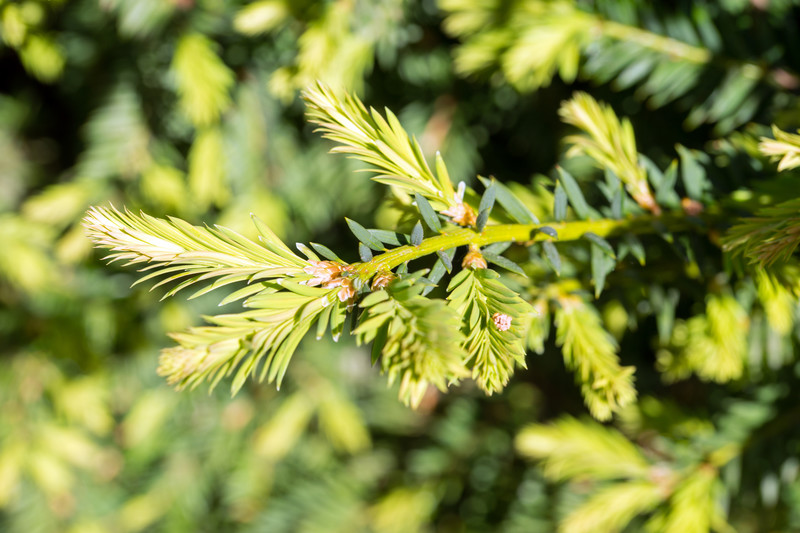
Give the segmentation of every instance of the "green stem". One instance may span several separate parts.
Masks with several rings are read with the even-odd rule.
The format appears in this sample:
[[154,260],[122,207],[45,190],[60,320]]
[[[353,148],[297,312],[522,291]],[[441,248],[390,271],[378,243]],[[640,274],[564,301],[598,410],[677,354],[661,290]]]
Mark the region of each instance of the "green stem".
[[364,279],[368,279],[378,272],[391,270],[406,262],[426,256],[434,253],[465,245],[485,246],[493,243],[508,242],[531,244],[538,241],[553,239],[540,229],[547,227],[554,229],[558,234],[557,241],[575,241],[590,232],[602,237],[611,237],[626,233],[640,234],[645,233],[657,233],[663,231],[677,231],[688,229],[692,224],[683,211],[657,216],[649,214],[621,219],[607,219],[539,224],[512,224],[487,226],[481,233],[469,228],[459,228],[425,239],[419,246],[407,245],[396,248],[374,257],[371,261],[356,266],[356,273]]
[[705,48],[693,46],[683,42],[638,28],[603,19],[599,24],[601,33],[606,36],[623,41],[634,42],[644,47],[660,51],[676,59],[682,59],[692,63],[704,64],[709,62],[712,58],[712,52]]
[[766,79],[767,82],[782,89],[795,88],[800,84],[800,77],[796,74],[781,68],[771,69],[767,66],[714,55],[709,49],[693,45],[639,28],[607,20],[598,20],[598,30],[600,34],[617,40],[633,42],[647,48],[661,52],[675,59],[697,64],[705,64],[714,61],[727,68],[739,67],[739,73],[742,77],[754,80]]

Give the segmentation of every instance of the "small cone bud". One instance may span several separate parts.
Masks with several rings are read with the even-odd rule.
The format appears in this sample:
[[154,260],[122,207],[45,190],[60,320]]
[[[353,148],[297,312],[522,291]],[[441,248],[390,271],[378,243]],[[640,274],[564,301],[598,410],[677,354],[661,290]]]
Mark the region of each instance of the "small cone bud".
[[502,313],[494,313],[492,317],[493,321],[495,325],[499,331],[506,331],[510,329],[512,323],[512,319],[509,315]]
[[690,216],[697,216],[701,214],[704,210],[704,206],[699,202],[695,200],[688,198],[682,198],[681,201],[681,207],[686,214]]
[[480,249],[476,246],[470,244],[469,250],[462,262],[462,267],[469,268],[474,270],[487,268],[487,263],[480,252]]
[[475,225],[477,218],[473,209],[469,205],[459,202],[442,212],[443,215],[449,216],[454,223],[467,227]]
[[381,271],[375,275],[371,287],[373,291],[382,289],[389,285],[390,282],[397,278],[392,272],[388,271]]

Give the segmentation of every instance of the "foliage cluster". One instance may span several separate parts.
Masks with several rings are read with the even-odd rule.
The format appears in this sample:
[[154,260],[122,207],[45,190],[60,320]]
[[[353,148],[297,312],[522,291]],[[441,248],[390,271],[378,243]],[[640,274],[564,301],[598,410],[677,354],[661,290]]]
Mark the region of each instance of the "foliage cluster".
[[[652,7],[650,3],[570,0],[188,1],[0,1],[0,137],[0,240],[0,328],[4,341],[0,430],[0,529],[11,531],[565,531],[764,531],[800,528],[800,471],[796,409],[800,222],[797,10],[792,0],[700,2]],[[108,268],[92,252],[90,238],[115,264]]]

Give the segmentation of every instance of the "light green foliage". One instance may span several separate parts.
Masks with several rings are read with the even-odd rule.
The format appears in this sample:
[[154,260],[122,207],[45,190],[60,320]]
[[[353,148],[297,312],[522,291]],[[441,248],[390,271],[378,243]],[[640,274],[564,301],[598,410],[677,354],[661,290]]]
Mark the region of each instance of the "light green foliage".
[[[525,368],[525,352],[523,342],[523,328],[529,316],[535,313],[532,307],[502,283],[494,271],[486,269],[465,269],[452,279],[448,288],[450,304],[463,321],[462,330],[466,338],[464,346],[467,356],[466,363],[472,370],[472,375],[480,387],[489,394],[500,391],[507,385],[516,365]],[[502,330],[498,324],[502,317],[510,317],[510,326]]]
[[[275,533],[489,531],[501,533],[639,531],[794,531],[800,529],[796,422],[799,268],[797,257],[798,64],[795,1],[665,3],[551,0],[129,1],[0,0],[0,340],[0,531],[78,533],[231,531]],[[115,264],[102,266],[80,221],[85,215],[89,234]],[[605,423],[563,417],[584,411]],[[323,136],[302,120],[304,90],[306,111]],[[152,293],[134,282],[157,283]]]
[[436,497],[429,488],[423,487],[418,489],[396,489],[387,495],[370,509],[371,513],[374,517],[375,529],[384,533],[395,533],[418,532],[426,531],[426,527],[430,520],[430,516],[436,505]]
[[[262,225],[263,246],[254,243],[232,231],[224,228],[210,229],[193,226],[179,219],[163,220],[143,214],[139,216],[111,208],[92,208],[84,220],[90,237],[98,244],[113,250],[107,258],[114,261],[125,260],[129,264],[150,263],[146,270],[153,270],[142,281],[163,275],[172,274],[171,280],[189,278],[184,286],[214,278],[220,278],[209,288],[216,288],[224,284],[245,280],[275,279],[285,276],[301,276],[308,263],[294,254],[272,233]],[[172,294],[184,287],[179,286],[173,289]]]
[[614,484],[597,492],[564,520],[559,526],[559,531],[566,533],[587,533],[602,531],[611,533],[622,531],[634,517],[640,514],[648,512],[661,503],[663,496],[658,486],[650,481],[642,480]]
[[[734,256],[742,256],[750,262],[761,267],[767,267],[775,263],[787,263],[800,243],[800,222],[797,217],[799,203],[795,198],[757,210],[754,217],[741,220],[729,230],[724,241],[724,248]],[[800,165],[800,136],[782,131],[773,125],[774,140],[762,137],[759,147],[761,153],[779,161],[778,171],[790,170]]]
[[229,296],[223,303],[244,299],[243,305],[250,310],[239,314],[208,317],[213,326],[194,328],[172,335],[180,346],[163,351],[158,372],[179,387],[193,387],[207,379],[215,386],[223,377],[237,371],[231,387],[234,393],[240,389],[246,378],[252,375],[280,384],[292,354],[307,331],[320,316],[340,316],[341,310],[331,310],[340,303],[335,297],[339,289],[331,286],[320,288],[310,287],[287,279],[298,276],[304,284],[312,277],[306,273],[311,263],[296,257],[267,227],[261,226],[262,247],[225,228],[214,230],[195,227],[176,219],[168,221],[143,215],[139,217],[112,209],[96,208],[84,219],[90,235],[97,244],[116,250],[108,257],[112,261],[127,260],[129,264],[150,263],[146,270],[152,270],[142,280],[169,275],[155,286],[171,281],[182,280],[167,296],[196,283],[214,281],[193,294],[193,298],[228,284],[246,281],[253,283]]
[[221,115],[230,105],[230,89],[233,83],[233,74],[215,53],[212,42],[201,34],[187,34],[181,38],[176,47],[172,63],[182,110],[193,124],[199,127],[208,126],[218,121]]
[[747,330],[748,326],[747,317],[743,310],[736,300],[727,294],[722,296],[710,296],[707,303],[705,317],[695,317],[688,322],[689,339],[686,349],[686,355],[691,365],[701,378],[722,382],[739,378],[743,372]]
[[[510,8],[497,1],[479,2],[468,0],[440,0],[439,5],[448,15],[443,26],[447,32],[467,41],[457,50],[455,61],[456,67],[461,74],[470,74],[485,70],[497,61],[511,84],[522,90],[532,90],[549,85],[556,72],[567,82],[573,81],[577,75],[581,49],[590,36],[596,22],[593,16],[576,9],[570,1],[538,1],[513,3]],[[499,25],[500,19],[506,24]]]
[[363,88],[363,77],[371,71],[376,56],[380,58],[392,53],[392,48],[408,40],[408,36],[402,25],[405,20],[406,1],[402,0],[389,0],[318,3],[312,12],[318,15],[308,20],[293,20],[284,13],[290,10],[295,17],[301,10],[291,9],[292,3],[284,0],[259,2],[247,6],[240,11],[235,21],[238,31],[250,34],[273,30],[288,20],[298,26],[303,22],[302,31],[296,36],[296,52],[291,64],[275,69],[269,80],[269,88],[278,97],[289,102],[297,90],[307,88],[319,80],[335,87],[346,87],[360,93]]
[[141,175],[140,185],[142,194],[150,198],[161,208],[177,212],[185,208],[183,202],[187,195],[187,190],[185,176],[181,171],[173,167],[156,163],[147,168]]
[[[766,72],[759,64],[716,56],[722,40],[714,19],[719,15],[719,8],[713,3],[698,3],[689,11],[671,13],[669,23],[662,24],[645,4],[582,3],[572,0],[534,0],[523,2],[507,2],[500,0],[440,0],[439,5],[446,14],[444,30],[463,41],[456,51],[455,63],[460,75],[474,75],[499,69],[505,79],[519,90],[531,91],[549,85],[556,73],[566,82],[572,82],[578,73],[600,83],[610,83],[613,89],[622,90],[638,85],[636,95],[655,108],[680,100],[693,108],[683,123],[691,129],[705,123],[716,123],[716,131],[726,133],[752,118],[766,94],[759,85],[764,81],[792,86],[798,81],[795,76]],[[718,83],[709,88],[703,86],[705,79],[711,72]]]
[[216,128],[208,128],[198,132],[197,136],[188,155],[188,161],[189,171],[188,176],[189,188],[198,205],[197,207],[204,212],[210,205],[223,206],[229,201],[229,188],[225,182],[225,159],[222,133]]
[[689,532],[694,533],[706,532],[711,530],[729,532],[733,531],[729,526],[725,527],[724,521],[721,517],[721,510],[716,500],[718,484],[717,473],[712,467],[701,467],[687,477],[679,484],[670,498],[670,506],[656,514],[648,524],[648,530],[669,533]]
[[5,244],[6,253],[0,255],[0,276],[29,293],[35,293],[48,290],[59,285],[59,281],[56,276],[57,271],[53,259],[47,252],[48,245],[52,242],[53,238],[51,231],[45,227],[29,227],[8,216],[2,216],[0,220],[0,236]]
[[38,35],[29,35],[26,40],[24,45],[19,49],[20,58],[26,69],[43,82],[53,82],[61,76],[64,68],[64,58],[63,53],[59,46],[46,36]]
[[373,357],[379,353],[382,371],[387,374],[390,383],[398,381],[400,385],[399,395],[403,402],[416,407],[420,404],[430,383],[444,392],[450,383],[469,375],[464,365],[466,354],[462,346],[463,337],[459,330],[459,316],[441,300],[432,300],[419,296],[425,285],[412,277],[406,280],[392,282],[384,291],[378,291],[365,298],[361,304],[364,314],[359,326],[354,332],[361,343],[374,342]]
[[274,29],[283,22],[289,13],[288,7],[286,2],[282,0],[260,0],[248,4],[241,9],[236,15],[234,22],[234,26],[237,31],[245,34],[252,35],[268,32]]
[[340,86],[359,88],[362,75],[372,62],[372,43],[364,32],[351,31],[350,26],[355,24],[355,16],[360,6],[356,2],[328,4],[322,17],[312,23],[298,40],[299,48],[297,60],[297,71],[293,77],[294,86],[298,88],[310,86],[316,79]]
[[193,388],[206,379],[214,386],[224,377],[235,373],[231,387],[233,394],[238,391],[248,377],[253,376],[280,385],[294,351],[313,323],[327,307],[335,305],[335,289],[298,289],[302,294],[278,291],[281,286],[270,284],[254,285],[262,290],[242,303],[249,311],[233,315],[220,315],[206,318],[213,326],[191,328],[187,331],[170,335],[180,346],[163,350],[157,372],[179,388]]
[[65,63],[64,49],[43,28],[43,23],[51,11],[57,11],[59,7],[43,2],[1,2],[0,7],[0,35],[5,44],[15,49],[24,68],[41,82],[46,83],[52,83],[58,80],[64,71]]
[[594,416],[600,420],[608,420],[614,411],[636,400],[636,391],[633,385],[634,367],[621,367],[616,353],[617,347],[612,337],[603,328],[596,312],[579,298],[572,296],[567,296],[559,300],[559,308],[555,311],[556,342],[561,346],[566,364],[569,368],[574,369],[587,405]]
[[610,170],[624,183],[627,190],[640,206],[656,213],[660,211],[650,190],[645,169],[640,165],[633,130],[629,120],[625,119],[620,121],[610,107],[600,104],[588,94],[579,92],[574,95],[572,99],[561,106],[559,113],[563,121],[579,128],[589,136],[575,135],[566,138],[566,142],[571,145],[567,156],[584,154],[594,159],[600,167]]
[[529,316],[529,323],[527,327],[526,340],[527,348],[539,354],[544,353],[544,344],[549,335],[550,325],[550,316],[548,302],[543,298],[538,298],[532,302],[533,311]]
[[328,138],[340,143],[333,151],[350,154],[370,165],[378,174],[375,180],[398,188],[408,193],[418,193],[429,199],[437,210],[456,204],[453,188],[443,163],[438,163],[436,175],[429,168],[418,142],[410,138],[392,112],[388,110],[386,120],[373,109],[368,110],[355,95],[345,95],[339,99],[329,87],[319,84],[304,94],[308,105],[308,119],[320,126],[320,131]]
[[692,317],[674,330],[672,341],[676,348],[675,352],[665,351],[660,354],[659,363],[666,380],[684,379],[691,373],[695,373],[702,379],[724,383],[741,377],[745,368],[747,337],[749,321],[745,312],[737,301],[729,295],[710,295],[707,300],[705,313]]
[[779,161],[778,166],[778,171],[789,170],[800,166],[800,135],[785,132],[773,125],[772,130],[774,136],[774,140],[762,136],[759,146],[760,152],[774,160]]
[[781,335],[788,335],[792,332],[794,310],[797,306],[797,299],[776,277],[767,271],[762,270],[756,273],[756,285],[758,297],[763,307],[770,326]]
[[[52,363],[32,355],[11,360],[10,371],[4,377],[0,400],[6,414],[0,428],[2,438],[0,448],[0,507],[4,508],[16,501],[18,487],[24,482],[31,483],[52,502],[68,497],[77,488],[81,471],[102,476],[105,469],[113,468],[114,451],[102,441],[114,425],[108,403],[108,382],[97,377],[67,381],[61,371]],[[45,394],[52,402],[50,409],[39,410],[32,407]]]
[[754,217],[742,219],[735,225],[729,229],[724,241],[724,249],[734,256],[742,256],[748,261],[760,267],[766,267],[773,264],[787,261],[800,243],[800,221],[797,216],[800,211],[800,200],[792,199],[758,210]]
[[638,449],[620,433],[594,422],[583,422],[570,418],[565,418],[552,425],[544,426],[540,425],[527,427],[517,436],[516,445],[521,453],[534,459],[544,459],[544,472],[547,477],[560,481],[579,479],[611,480],[625,478],[645,480],[649,477],[651,466]]
[[117,175],[128,176],[133,175],[145,169],[150,159],[148,144],[151,137],[142,115],[141,102],[131,86],[126,83],[121,83],[110,91],[103,105],[94,110],[84,129],[83,135],[87,139],[88,147],[80,156],[76,169],[79,177],[95,180],[107,179]]
[[[637,515],[651,515],[644,528],[648,531],[725,531],[733,531],[723,518],[718,502],[719,474],[715,464],[699,462],[688,468],[682,468],[678,463],[671,465],[662,460],[656,463],[642,455],[642,451],[619,432],[589,421],[583,422],[570,418],[563,418],[550,425],[535,425],[525,428],[518,436],[516,444],[522,454],[542,461],[545,475],[554,480],[588,484],[596,488],[587,499],[572,509],[559,526],[559,531],[566,533],[578,533],[602,530],[611,532],[624,530]],[[725,445],[710,457],[727,457],[721,461],[726,462],[730,456],[723,453]],[[678,446],[692,447],[688,442]],[[639,424],[638,431],[647,429]]]

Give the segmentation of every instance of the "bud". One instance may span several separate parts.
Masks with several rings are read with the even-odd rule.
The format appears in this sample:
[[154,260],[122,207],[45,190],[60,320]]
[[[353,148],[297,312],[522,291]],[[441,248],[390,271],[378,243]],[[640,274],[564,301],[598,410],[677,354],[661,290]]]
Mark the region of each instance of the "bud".
[[350,278],[340,277],[326,283],[325,287],[328,288],[341,287],[338,293],[338,297],[341,302],[350,302],[355,297],[356,291],[353,285],[353,280]]
[[462,262],[462,267],[469,268],[474,270],[487,268],[487,263],[480,252],[479,247],[470,244],[468,253],[465,256]]
[[459,202],[442,212],[443,215],[449,216],[454,223],[467,227],[475,225],[477,218],[475,212],[470,206],[463,203],[463,202]]
[[642,207],[650,211],[657,216],[661,214],[661,210],[651,192],[645,179],[628,189],[636,202]]
[[375,275],[372,283],[371,288],[374,291],[382,289],[389,285],[396,277],[392,272],[388,271],[381,271]]
[[681,198],[681,207],[685,213],[689,216],[697,216],[701,214],[704,210],[704,206],[699,202],[695,200],[688,198]]
[[330,261],[310,261],[311,264],[303,269],[304,272],[313,276],[311,280],[308,280],[307,285],[312,287],[326,284],[334,279],[339,277],[341,273],[345,268],[344,266],[336,262]]
[[499,331],[506,331],[510,329],[512,323],[512,319],[509,315],[502,313],[497,312],[493,314],[492,318],[495,325]]

